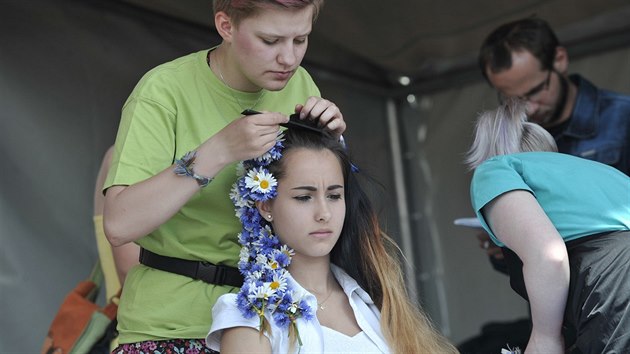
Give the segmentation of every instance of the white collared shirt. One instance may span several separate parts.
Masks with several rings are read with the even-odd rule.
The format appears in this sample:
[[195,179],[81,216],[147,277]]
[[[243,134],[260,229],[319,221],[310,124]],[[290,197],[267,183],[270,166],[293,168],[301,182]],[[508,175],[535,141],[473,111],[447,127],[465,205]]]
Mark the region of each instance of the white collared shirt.
[[[382,353],[390,353],[390,350],[384,338],[380,328],[380,312],[368,294],[359,286],[357,282],[340,268],[331,264],[331,270],[347,296],[357,322],[362,332],[348,340],[365,338],[365,345],[357,344],[355,349],[357,353],[373,352]],[[240,327],[250,327],[258,330],[260,322],[258,316],[248,319],[243,317],[236,303],[236,294],[226,294],[219,298],[213,308],[213,321],[211,329],[206,338],[206,342],[209,348],[219,351],[222,331],[229,328]],[[295,352],[305,353],[333,353],[339,351],[339,347],[327,348],[325,344],[324,335],[330,336],[329,329],[324,330],[315,315],[312,320],[307,321],[300,317],[297,321],[299,334],[303,344],[301,348],[296,346]],[[288,353],[289,339],[286,331],[277,326],[273,320],[268,318],[272,331],[271,335],[265,333],[271,343],[272,353]],[[289,276],[289,282],[298,296],[302,294],[309,305],[313,310],[317,309],[317,298],[297,283],[293,278]],[[375,349],[372,352],[369,348]]]

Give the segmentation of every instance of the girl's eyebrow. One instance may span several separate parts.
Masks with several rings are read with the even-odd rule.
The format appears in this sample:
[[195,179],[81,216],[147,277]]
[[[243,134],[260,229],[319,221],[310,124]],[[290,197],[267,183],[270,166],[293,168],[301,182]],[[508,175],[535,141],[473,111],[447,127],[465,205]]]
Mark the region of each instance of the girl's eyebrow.
[[[312,186],[299,186],[291,189],[294,190],[302,190],[313,191],[317,191],[317,188]],[[341,185],[332,185],[327,188],[328,191],[333,190],[339,189],[343,189],[343,186]]]

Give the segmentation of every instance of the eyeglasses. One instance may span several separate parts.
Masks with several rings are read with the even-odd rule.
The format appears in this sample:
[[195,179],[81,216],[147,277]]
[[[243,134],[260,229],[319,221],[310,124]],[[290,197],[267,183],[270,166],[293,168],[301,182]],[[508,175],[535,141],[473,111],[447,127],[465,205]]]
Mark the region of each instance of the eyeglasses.
[[[549,88],[551,74],[553,70],[548,70],[548,72],[545,80],[531,89],[523,95],[519,96],[513,96],[516,98],[526,101],[532,101],[538,95]],[[502,94],[499,94],[500,101],[503,102],[506,96]]]

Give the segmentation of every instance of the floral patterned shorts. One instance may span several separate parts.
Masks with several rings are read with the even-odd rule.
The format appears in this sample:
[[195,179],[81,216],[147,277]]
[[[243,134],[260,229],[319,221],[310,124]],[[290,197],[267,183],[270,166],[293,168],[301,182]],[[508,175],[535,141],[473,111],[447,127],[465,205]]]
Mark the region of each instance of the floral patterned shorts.
[[210,349],[205,346],[205,339],[170,339],[172,340],[154,341],[146,341],[134,343],[122,344],[112,351],[112,354],[219,354],[219,352]]

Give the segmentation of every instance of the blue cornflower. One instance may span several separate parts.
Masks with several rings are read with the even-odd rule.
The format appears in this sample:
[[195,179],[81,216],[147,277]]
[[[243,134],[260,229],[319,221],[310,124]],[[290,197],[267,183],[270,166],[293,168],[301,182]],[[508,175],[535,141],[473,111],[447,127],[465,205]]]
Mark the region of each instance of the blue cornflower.
[[293,299],[293,290],[288,281],[287,268],[294,253],[292,249],[282,244],[271,228],[270,223],[261,216],[255,205],[255,201],[267,201],[277,196],[277,180],[266,167],[271,163],[282,158],[283,134],[278,134],[275,146],[262,156],[242,162],[237,168],[237,179],[230,192],[230,197],[235,207],[235,212],[242,224],[242,229],[238,236],[238,241],[242,246],[238,265],[240,272],[244,275],[245,281],[236,298],[236,304],[245,318],[257,316],[261,319],[261,332],[265,316],[272,318],[279,327],[285,329],[292,325],[297,329],[296,322],[298,318],[313,319],[312,310],[303,299]]

